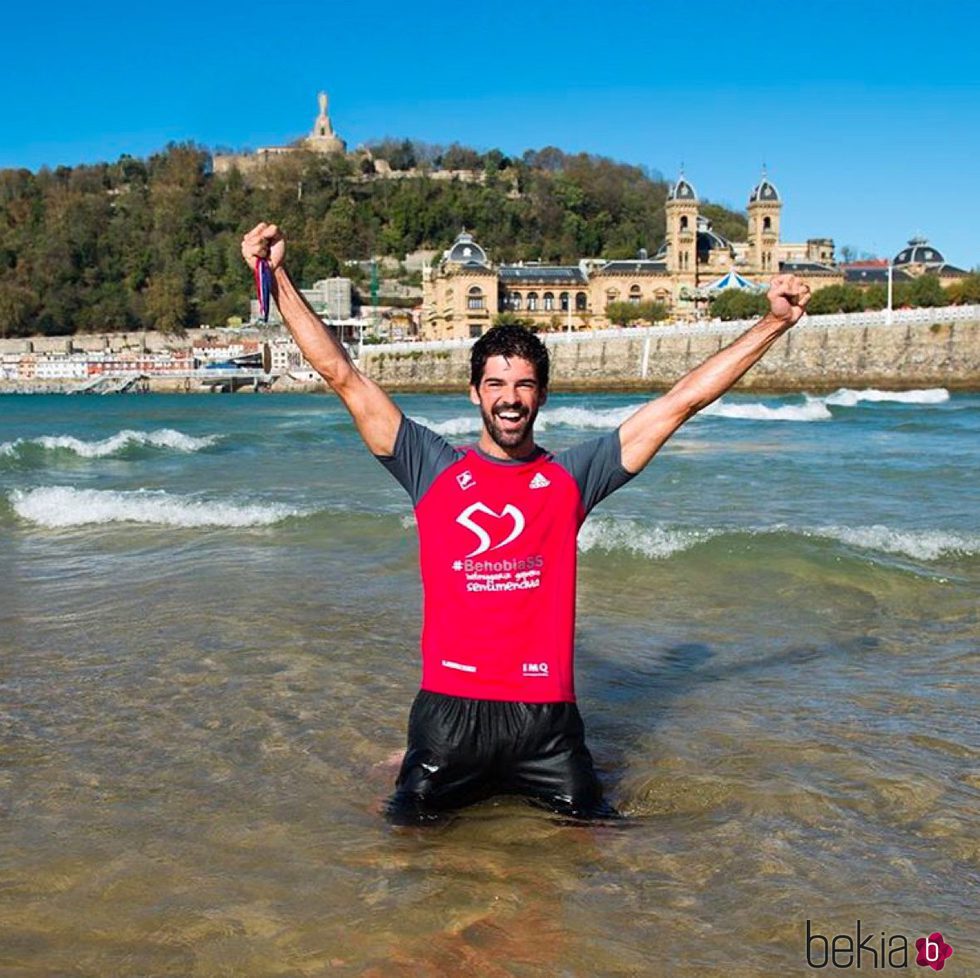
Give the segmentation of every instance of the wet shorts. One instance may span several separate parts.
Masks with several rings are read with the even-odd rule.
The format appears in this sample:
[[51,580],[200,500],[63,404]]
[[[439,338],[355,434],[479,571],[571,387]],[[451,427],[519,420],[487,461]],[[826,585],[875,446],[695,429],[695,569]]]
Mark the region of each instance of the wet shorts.
[[409,718],[408,746],[396,783],[396,791],[387,803],[386,816],[394,824],[416,824],[439,819],[444,813],[501,794],[522,795],[535,804],[566,816],[582,819],[617,818],[620,814],[604,800],[589,751],[584,742],[584,725],[575,703],[528,703],[465,698],[421,690],[414,701]]

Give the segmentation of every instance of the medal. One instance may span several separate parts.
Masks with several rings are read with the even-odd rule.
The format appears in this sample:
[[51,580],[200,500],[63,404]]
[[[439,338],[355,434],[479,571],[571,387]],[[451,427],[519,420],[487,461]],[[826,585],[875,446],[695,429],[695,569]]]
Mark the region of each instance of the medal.
[[256,262],[254,270],[255,283],[260,315],[263,321],[267,323],[269,319],[272,276],[271,267],[267,259],[259,258]]

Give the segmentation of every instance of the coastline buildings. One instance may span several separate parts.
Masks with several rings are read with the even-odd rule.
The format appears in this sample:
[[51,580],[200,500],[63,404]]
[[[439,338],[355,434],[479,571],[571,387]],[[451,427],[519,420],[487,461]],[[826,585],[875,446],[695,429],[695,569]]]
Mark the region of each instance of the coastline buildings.
[[745,241],[729,241],[716,232],[702,213],[695,188],[682,174],[670,189],[666,200],[666,238],[652,258],[642,249],[634,260],[581,259],[573,265],[550,265],[539,263],[495,264],[470,233],[463,231],[438,262],[423,269],[422,339],[448,339],[481,336],[498,313],[510,312],[544,329],[565,330],[605,328],[611,325],[607,309],[612,303],[662,303],[672,319],[695,319],[707,316],[710,297],[730,288],[764,292],[769,280],[778,273],[795,274],[814,291],[832,285],[885,283],[891,264],[894,281],[910,281],[924,274],[934,274],[947,286],[968,273],[947,263],[940,251],[918,236],[891,260],[838,264],[832,238],[812,238],[802,243],[784,242],[780,235],[782,200],[777,189],[764,172],[747,200],[748,232]]
[[608,327],[607,307],[613,303],[662,302],[674,318],[698,318],[712,294],[728,287],[759,289],[778,272],[792,273],[805,280],[813,290],[845,280],[835,260],[833,240],[815,237],[803,243],[783,242],[780,237],[782,198],[764,172],[748,198],[748,233],[745,241],[730,242],[714,230],[709,219],[700,213],[700,201],[692,184],[682,174],[670,189],[666,203],[666,232],[664,241],[652,258],[642,249],[634,260],[582,259],[574,265],[561,266],[532,263],[496,266],[469,232],[461,233],[439,263],[423,271],[422,339],[454,338],[481,335],[498,312],[511,312],[545,327],[575,329]]
[[930,244],[926,238],[920,235],[909,239],[907,247],[901,250],[890,262],[886,259],[875,259],[853,262],[842,265],[846,282],[850,284],[867,285],[887,282],[889,264],[892,268],[893,282],[909,282],[927,273],[938,277],[943,285],[950,285],[969,273],[965,270],[947,263],[942,253]]
[[[306,299],[316,314],[326,321],[334,322],[351,320],[353,312],[353,293],[351,280],[343,276],[315,281],[310,289],[300,289],[301,293]],[[258,322],[260,315],[259,304],[256,298],[250,300],[250,322]],[[273,301],[270,308],[269,323],[281,324],[282,320],[277,307]]]

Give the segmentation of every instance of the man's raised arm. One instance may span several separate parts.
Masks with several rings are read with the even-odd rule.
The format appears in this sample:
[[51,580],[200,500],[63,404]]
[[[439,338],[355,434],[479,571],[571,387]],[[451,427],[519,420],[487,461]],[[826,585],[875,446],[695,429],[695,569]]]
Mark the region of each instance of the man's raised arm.
[[277,225],[260,223],[243,237],[241,254],[252,270],[260,257],[268,259],[273,274],[272,293],[285,323],[307,361],[340,397],[349,411],[362,438],[372,453],[389,456],[393,453],[402,413],[380,386],[360,372],[354,365],[344,347],[310,307],[291,279],[284,265],[285,239]]
[[639,472],[682,424],[727,391],[763,356],[779,337],[797,323],[803,315],[810,296],[810,288],[791,275],[774,277],[768,292],[770,311],[757,323],[732,343],[687,374],[664,395],[644,406],[624,422],[619,430],[623,465],[629,472]]

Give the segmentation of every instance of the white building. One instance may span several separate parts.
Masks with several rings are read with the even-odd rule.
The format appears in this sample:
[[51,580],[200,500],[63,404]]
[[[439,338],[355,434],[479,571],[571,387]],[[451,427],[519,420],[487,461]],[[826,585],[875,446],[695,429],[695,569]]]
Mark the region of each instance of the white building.
[[71,379],[78,380],[85,379],[88,375],[88,356],[84,355],[78,355],[37,357],[34,376],[38,379],[49,380],[56,380]]
[[[301,292],[317,315],[329,322],[351,319],[352,311],[352,284],[350,278],[336,277],[316,281],[311,289],[302,289]],[[250,305],[250,322],[256,322],[261,318],[257,299],[252,298]],[[274,302],[270,307],[269,323],[282,323],[282,319]]]

